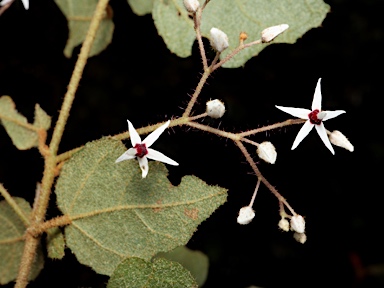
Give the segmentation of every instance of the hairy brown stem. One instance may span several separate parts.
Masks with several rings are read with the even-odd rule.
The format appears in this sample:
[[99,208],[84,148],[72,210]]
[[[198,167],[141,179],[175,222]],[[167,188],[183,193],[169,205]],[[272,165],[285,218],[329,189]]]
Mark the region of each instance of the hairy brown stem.
[[[65,94],[62,106],[57,123],[56,123],[49,148],[49,152],[45,157],[45,164],[43,177],[40,191],[32,212],[31,227],[36,227],[44,220],[48,205],[51,191],[55,175],[56,159],[57,152],[72,105],[83,71],[97,31],[109,1],[110,0],[99,0],[93,16],[85,39],[83,44],[77,61],[70,81],[68,87],[67,93]],[[28,278],[40,238],[41,237],[34,237],[29,233],[27,233],[18,275],[15,287],[20,288],[26,287],[28,283]]]
[[277,199],[281,202],[289,209],[292,214],[293,215],[297,215],[293,209],[286,200],[276,189],[276,188],[271,185],[268,181],[262,174],[253,160],[251,156],[244,145],[243,145],[241,141],[234,141],[244,155],[246,159],[252,168],[256,175],[271,192],[275,195]]

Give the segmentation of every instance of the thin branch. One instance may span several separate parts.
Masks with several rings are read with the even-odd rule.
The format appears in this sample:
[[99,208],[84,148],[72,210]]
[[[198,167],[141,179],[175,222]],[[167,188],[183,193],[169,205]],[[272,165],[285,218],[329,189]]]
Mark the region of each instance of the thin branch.
[[203,87],[211,72],[210,73],[210,69],[206,69],[208,70],[205,70],[197,86],[195,91],[192,96],[192,97],[189,102],[186,109],[182,116],[183,117],[189,117],[192,109],[197,99],[200,94]]
[[252,168],[256,175],[263,183],[276,197],[280,202],[284,203],[285,206],[289,209],[292,214],[293,215],[297,215],[293,209],[286,200],[276,189],[276,188],[271,185],[268,181],[262,174],[255,163],[245,147],[242,143],[241,141],[235,141],[236,144],[244,155],[246,159]]
[[[93,16],[85,39],[83,44],[70,81],[64,99],[57,123],[56,123],[49,148],[50,154],[45,159],[45,164],[39,199],[33,208],[32,217],[34,223],[31,225],[37,225],[41,223],[45,217],[49,201],[51,190],[55,176],[56,158],[57,152],[75,95],[79,83],[91,48],[97,31],[107,6],[109,0],[99,0]],[[19,272],[17,278],[15,288],[25,288],[28,283],[28,278],[40,238],[32,236],[33,235],[27,232],[23,254],[21,259]]]
[[261,44],[262,42],[261,40],[257,40],[250,43],[244,44],[242,43],[244,42],[240,42],[240,45],[234,50],[230,53],[222,60],[211,68],[211,72],[212,72],[220,67],[232,58],[241,51],[246,48],[250,47],[254,45]]
[[204,10],[199,8],[197,11],[193,16],[195,33],[196,33],[196,37],[198,42],[199,49],[203,64],[203,68],[205,72],[208,68],[207,60],[206,58],[205,49],[203,43],[200,27],[201,22],[202,10]]
[[62,215],[64,216],[59,216],[57,217],[44,222],[35,227],[31,228],[30,231],[34,236],[37,236],[50,229],[56,227],[60,227],[68,225],[72,223],[72,219],[67,215]]
[[270,125],[262,127],[255,129],[250,130],[245,132],[237,133],[238,136],[243,137],[253,135],[261,132],[268,131],[286,126],[304,123],[307,120],[301,119],[290,119],[283,122],[277,123]]
[[71,78],[69,83],[67,92],[65,96],[59,116],[58,120],[55,127],[50,145],[50,149],[52,154],[56,154],[59,146],[70,111],[81,78],[91,49],[98,29],[101,22],[105,15],[105,11],[109,0],[99,0],[95,12],[93,16],[85,39],[83,44]]
[[212,133],[226,138],[231,139],[234,141],[238,141],[241,140],[241,137],[240,137],[236,134],[220,130],[209,126],[194,122],[189,122],[185,124],[187,125],[196,128],[200,130]]

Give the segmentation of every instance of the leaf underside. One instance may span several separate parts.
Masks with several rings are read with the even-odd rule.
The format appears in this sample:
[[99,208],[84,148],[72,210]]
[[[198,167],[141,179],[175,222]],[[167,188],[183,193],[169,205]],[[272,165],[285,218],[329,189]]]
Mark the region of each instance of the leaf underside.
[[[330,9],[329,5],[320,0],[239,0],[235,1],[221,0],[210,1],[203,13],[202,17],[201,30],[204,37],[210,39],[210,28],[215,27],[225,32],[229,39],[229,47],[221,54],[222,59],[239,45],[239,36],[241,32],[247,33],[248,37],[245,43],[260,39],[261,31],[268,27],[283,24],[289,24],[289,29],[275,39],[272,43],[294,43],[308,31],[313,28],[320,26]],[[193,21],[184,7],[183,0],[154,0],[151,13],[158,31],[170,51],[181,57],[190,57],[195,37]],[[229,68],[235,68],[243,66],[249,59],[257,55],[270,44],[261,44],[245,49],[223,66]],[[143,0],[130,0],[129,2],[135,13],[135,7]],[[146,0],[147,6],[137,14],[149,13],[149,4]],[[199,0],[202,5],[204,0]]]
[[118,163],[114,161],[127,149],[121,142],[107,138],[89,143],[65,164],[56,185],[57,203],[62,212],[67,215],[73,220],[72,224],[65,228],[66,244],[75,254],[80,262],[92,267],[97,273],[110,275],[118,264],[127,257],[139,257],[148,260],[158,252],[170,250],[187,243],[198,225],[207,218],[222,204],[226,201],[226,189],[215,186],[209,186],[195,176],[184,176],[179,186],[173,186],[167,178],[167,170],[163,164],[151,161],[149,165],[150,169],[147,178],[142,179],[138,162],[134,159]]
[[[73,49],[84,41],[93,15],[97,4],[99,0],[89,0],[85,1],[73,0],[55,0],[55,1],[68,21],[69,32],[69,36],[64,52],[65,56],[69,58],[72,57]],[[109,5],[104,18],[101,22],[95,37],[93,45],[91,49],[89,57],[96,55],[103,51],[111,43],[114,29],[114,24],[112,20],[112,10]]]
[[208,275],[209,263],[209,259],[205,254],[200,251],[192,250],[184,246],[180,246],[173,250],[165,253],[163,251],[155,256],[158,257],[163,258],[180,263],[184,268],[188,270],[195,279],[199,287],[203,286],[206,280]]
[[[18,216],[5,200],[0,201],[0,284],[4,285],[16,279],[18,273],[25,242],[23,237],[26,230],[25,226]],[[32,280],[36,278],[44,266],[44,259],[41,247],[38,247],[37,251],[28,280]],[[14,199],[25,215],[29,215],[32,210],[28,202],[21,198],[14,197]]]
[[23,150],[29,149],[38,146],[38,129],[49,130],[51,123],[51,119],[41,107],[37,103],[35,106],[35,115],[33,124],[28,123],[27,118],[20,114],[16,109],[15,104],[12,99],[8,96],[2,96],[0,99],[0,121],[4,127],[6,131],[10,137],[13,143],[18,149]]
[[162,258],[157,258],[150,262],[144,260],[139,258],[127,258],[117,268],[112,275],[108,283],[107,288],[129,288],[133,287],[138,288],[186,288],[184,287],[193,288],[198,288],[197,284],[189,272],[178,263]]

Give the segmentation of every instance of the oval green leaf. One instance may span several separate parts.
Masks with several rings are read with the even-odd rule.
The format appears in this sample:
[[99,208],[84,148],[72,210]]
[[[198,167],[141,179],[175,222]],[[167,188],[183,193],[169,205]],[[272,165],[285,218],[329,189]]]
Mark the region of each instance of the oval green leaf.
[[51,123],[51,119],[40,106],[36,103],[35,110],[35,118],[33,124],[29,124],[26,118],[22,115],[16,110],[15,104],[12,99],[8,96],[2,96],[0,99],[0,120],[11,139],[13,143],[18,149],[23,150],[29,149],[38,146],[38,133],[40,129],[47,130],[50,128]]
[[147,178],[142,179],[138,162],[134,159],[115,164],[115,160],[127,149],[120,141],[106,138],[89,143],[65,164],[56,186],[57,202],[61,211],[72,219],[73,223],[65,228],[66,244],[75,254],[80,262],[92,267],[97,273],[110,275],[119,263],[127,257],[139,257],[148,260],[159,252],[171,250],[178,246],[186,244],[199,224],[210,216],[216,209],[226,201],[226,190],[217,186],[210,186],[194,176],[184,176],[179,186],[173,186],[167,178],[167,170],[163,164],[151,161],[149,165],[150,169]]
[[48,230],[47,231],[47,240],[46,238],[47,253],[48,257],[52,259],[61,259],[64,257],[65,253],[65,243],[64,236],[60,229],[61,228],[55,227]]
[[[55,1],[68,21],[69,33],[69,37],[64,52],[65,56],[69,58],[72,56],[73,49],[84,41],[86,35],[97,4],[99,0],[89,0],[85,1],[73,0],[55,0]],[[103,51],[110,43],[112,39],[114,28],[114,24],[112,20],[112,10],[109,5],[105,13],[105,17],[101,22],[92,46],[89,57],[96,55]]]
[[192,250],[184,246],[180,246],[173,250],[166,253],[162,252],[156,255],[156,257],[163,258],[180,263],[180,264],[192,274],[196,281],[199,287],[203,286],[206,280],[208,275],[209,263],[209,259],[205,254],[200,251]]
[[121,262],[113,273],[108,283],[107,288],[129,288],[133,287],[140,288],[159,288],[157,287],[166,288],[197,288],[198,286],[189,271],[183,268],[183,266],[176,262],[161,258],[156,258],[151,263],[142,259],[133,257],[134,258],[128,258]]
[[130,5],[133,12],[140,16],[142,16],[146,14],[151,13],[152,11],[154,0],[128,0],[129,5]]
[[[291,27],[272,42],[275,43],[293,43],[305,33],[311,29],[320,26],[330,9],[329,5],[320,0],[239,0],[235,1],[221,0],[210,1],[203,13],[201,30],[203,35],[208,38],[210,37],[210,28],[215,27],[221,30],[227,34],[229,39],[229,47],[221,54],[222,59],[239,45],[239,36],[242,31],[248,33],[248,39],[245,43],[254,41],[260,39],[261,31],[268,27],[283,24],[287,24]],[[173,0],[171,1],[159,0],[154,2],[153,13],[153,19],[159,33],[170,50],[180,57],[186,57],[190,56],[192,47],[195,37],[195,33],[193,29],[193,22],[189,17],[183,5],[183,0]],[[244,50],[237,55],[225,64],[224,67],[231,68],[239,67],[243,65],[251,58],[257,55],[266,47],[271,44],[262,44],[253,46]],[[200,1],[201,4],[205,1]]]
[[[18,216],[5,200],[0,202],[0,284],[3,285],[15,280],[17,276],[24,247],[24,235],[26,230],[25,226]],[[44,266],[44,259],[41,247],[39,247],[36,254],[28,280],[32,280],[36,278]],[[13,198],[25,215],[30,215],[32,210],[28,202],[21,198],[14,197]]]

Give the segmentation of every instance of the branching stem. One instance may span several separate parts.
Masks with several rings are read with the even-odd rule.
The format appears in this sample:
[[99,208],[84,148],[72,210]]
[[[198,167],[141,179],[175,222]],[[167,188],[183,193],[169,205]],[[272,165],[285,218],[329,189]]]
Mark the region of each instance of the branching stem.
[[[32,227],[38,226],[44,220],[48,205],[51,191],[55,175],[56,162],[56,157],[58,149],[70,111],[85,65],[97,31],[107,6],[109,0],[99,0],[95,12],[93,16],[85,39],[83,44],[77,61],[65,95],[59,117],[54,129],[49,149],[49,153],[45,156],[45,164],[40,193],[38,198],[33,208],[32,217]],[[25,288],[28,283],[28,277],[36,253],[36,249],[41,237],[35,237],[30,233],[26,233],[25,244],[15,288]]]

